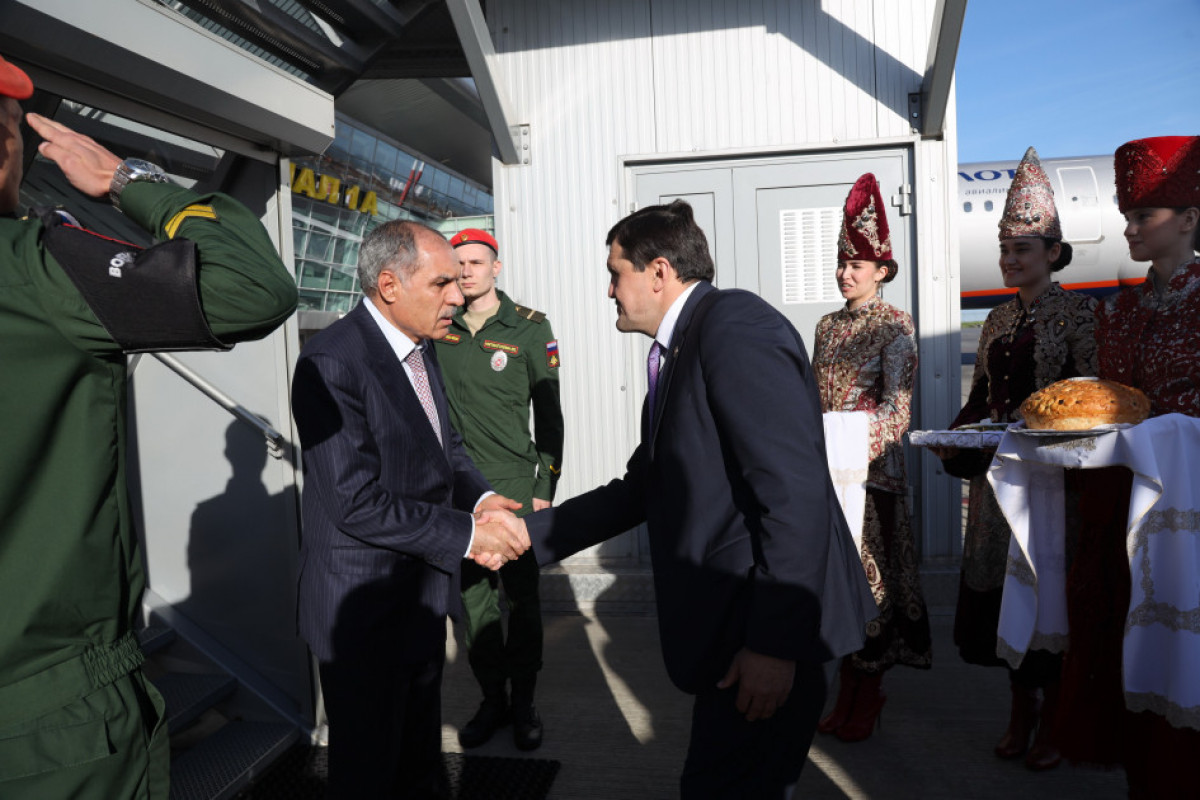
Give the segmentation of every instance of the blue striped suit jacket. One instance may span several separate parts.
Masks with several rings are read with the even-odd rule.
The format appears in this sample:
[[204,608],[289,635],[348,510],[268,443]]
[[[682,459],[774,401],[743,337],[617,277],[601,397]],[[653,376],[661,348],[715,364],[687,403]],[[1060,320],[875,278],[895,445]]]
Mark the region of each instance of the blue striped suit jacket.
[[445,445],[440,444],[399,360],[367,310],[361,305],[310,340],[302,351],[293,380],[293,409],[300,436],[305,477],[298,605],[299,631],[322,662],[367,653],[408,663],[426,661],[445,646],[445,614],[458,603],[459,569],[471,535],[470,511],[490,485],[475,468],[452,427],[440,370],[431,346],[424,352]]

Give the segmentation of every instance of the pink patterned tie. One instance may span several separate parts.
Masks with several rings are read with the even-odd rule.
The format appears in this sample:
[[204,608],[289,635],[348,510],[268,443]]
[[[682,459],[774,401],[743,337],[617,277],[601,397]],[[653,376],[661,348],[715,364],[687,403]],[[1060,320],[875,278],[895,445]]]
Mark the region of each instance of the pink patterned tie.
[[423,359],[421,346],[413,349],[405,359],[411,371],[414,389],[440,443],[442,442],[439,419],[432,395],[425,365]]
[[653,421],[653,415],[655,407],[656,387],[659,375],[661,360],[661,355],[664,349],[657,341],[654,341],[648,357],[647,365],[648,381],[648,397],[650,420]]

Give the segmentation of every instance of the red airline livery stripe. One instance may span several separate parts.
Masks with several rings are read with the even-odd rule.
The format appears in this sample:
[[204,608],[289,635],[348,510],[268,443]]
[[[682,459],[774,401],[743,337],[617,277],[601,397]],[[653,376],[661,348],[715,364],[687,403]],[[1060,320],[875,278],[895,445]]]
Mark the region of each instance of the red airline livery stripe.
[[[1144,282],[1145,278],[1141,278],[1075,283],[1063,283],[1062,288],[1075,291],[1126,287],[1139,285]],[[1017,288],[1001,288],[996,289],[968,291],[962,292],[960,296],[969,298],[998,296],[1010,296],[1016,294]]]

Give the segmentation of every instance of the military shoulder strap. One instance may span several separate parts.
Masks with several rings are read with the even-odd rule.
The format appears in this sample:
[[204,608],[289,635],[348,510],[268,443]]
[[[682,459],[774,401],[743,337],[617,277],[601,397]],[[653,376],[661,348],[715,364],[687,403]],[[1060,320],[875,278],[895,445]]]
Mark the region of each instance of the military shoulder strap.
[[518,316],[536,323],[541,323],[546,319],[546,315],[542,312],[520,305],[515,305],[514,310]]

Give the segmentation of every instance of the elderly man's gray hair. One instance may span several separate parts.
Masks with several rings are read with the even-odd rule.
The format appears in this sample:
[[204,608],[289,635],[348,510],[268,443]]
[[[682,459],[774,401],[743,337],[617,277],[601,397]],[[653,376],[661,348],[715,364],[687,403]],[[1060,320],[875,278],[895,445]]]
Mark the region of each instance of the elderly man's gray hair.
[[379,274],[384,270],[390,270],[399,276],[402,282],[406,282],[418,268],[420,253],[417,239],[424,231],[442,237],[437,231],[421,223],[409,220],[393,220],[377,227],[365,236],[360,247],[357,268],[359,281],[365,294],[377,291]]

